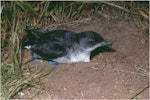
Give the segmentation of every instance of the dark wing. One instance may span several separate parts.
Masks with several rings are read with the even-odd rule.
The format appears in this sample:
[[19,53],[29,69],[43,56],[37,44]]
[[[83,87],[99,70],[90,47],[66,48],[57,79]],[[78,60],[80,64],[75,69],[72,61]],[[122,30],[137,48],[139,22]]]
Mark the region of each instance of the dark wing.
[[[32,29],[30,30],[25,30],[27,34],[27,40],[22,42],[22,48],[24,48],[24,46],[32,45],[37,44],[45,39],[49,39],[47,38],[43,38],[42,40],[43,35],[44,37],[45,35],[47,32],[47,31],[40,29]],[[49,40],[51,40],[50,37]]]
[[56,41],[60,43],[67,48],[73,47],[71,46],[78,41],[77,34],[74,33],[70,31],[64,30],[55,30],[53,31],[49,31],[45,34],[41,35],[41,38],[46,39],[50,39],[54,41]]
[[26,30],[28,39],[28,41],[23,44],[27,45],[31,45],[39,43],[39,41],[44,40],[54,41],[59,42],[59,44],[63,45],[65,48],[71,48],[74,43],[77,43],[79,40],[77,36],[78,35],[70,31],[64,30],[60,30],[46,31],[38,29],[33,29],[35,30]]
[[63,56],[67,54],[66,48],[60,44],[56,42],[51,41],[48,41],[44,42],[37,44],[32,45],[31,50],[40,56],[45,59],[51,60],[56,58],[59,57]]

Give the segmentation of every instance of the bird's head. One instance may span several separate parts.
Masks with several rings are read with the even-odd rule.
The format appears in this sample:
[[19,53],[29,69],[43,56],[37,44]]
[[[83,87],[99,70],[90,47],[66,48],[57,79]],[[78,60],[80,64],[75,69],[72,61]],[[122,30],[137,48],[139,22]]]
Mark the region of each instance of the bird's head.
[[82,47],[88,50],[89,51],[91,51],[99,47],[107,46],[111,46],[111,43],[103,39],[104,38],[97,33],[92,31],[87,31],[85,32],[79,33],[80,42],[79,40],[79,42],[81,47]]

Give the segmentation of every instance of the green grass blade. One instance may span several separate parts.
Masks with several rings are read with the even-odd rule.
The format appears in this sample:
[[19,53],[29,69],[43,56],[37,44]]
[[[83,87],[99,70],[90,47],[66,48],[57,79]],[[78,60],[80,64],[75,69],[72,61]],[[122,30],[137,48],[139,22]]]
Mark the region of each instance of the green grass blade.
[[8,96],[8,100],[9,99],[14,95],[20,91],[22,89],[30,85],[34,86],[33,85],[34,81],[35,83],[35,80],[43,77],[47,75],[52,72],[55,68],[51,69],[53,70],[45,71],[41,72],[36,75],[32,77],[26,78],[28,79],[23,79],[21,82],[14,86],[10,88],[7,94],[9,94]]
[[131,11],[125,8],[112,3],[105,1],[99,1],[101,2],[108,5],[116,8],[124,11],[128,13]]

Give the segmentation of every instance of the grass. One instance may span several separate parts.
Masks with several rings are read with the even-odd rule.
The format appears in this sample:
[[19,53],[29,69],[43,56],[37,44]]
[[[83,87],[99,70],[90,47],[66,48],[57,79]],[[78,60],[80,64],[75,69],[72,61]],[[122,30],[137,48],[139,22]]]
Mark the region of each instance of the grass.
[[[5,98],[9,99],[11,98],[21,90],[27,86],[30,86],[35,80],[48,74],[49,72],[44,73],[44,72],[39,73],[35,76],[31,76],[25,79],[24,78],[22,70],[22,63],[21,46],[21,42],[23,38],[25,35],[24,30],[26,29],[30,29],[34,28],[41,27],[46,24],[45,20],[49,19],[50,23],[62,23],[71,21],[84,18],[91,17],[89,11],[93,10],[94,11],[94,15],[92,16],[96,16],[97,12],[102,10],[104,6],[107,8],[112,9],[112,8],[120,11],[123,12],[132,14],[132,16],[136,16],[140,17],[140,21],[142,22],[144,20],[148,20],[148,6],[149,8],[148,2],[136,2],[132,1],[128,2],[108,2],[104,1],[98,2],[72,2],[44,1],[33,2],[23,1],[2,1],[2,6],[0,11],[1,13],[1,58],[1,74],[2,86],[1,95]],[[14,81],[16,80],[17,81],[15,84],[8,88],[8,85]],[[144,27],[143,30],[147,30],[149,29]]]
[[38,79],[47,75],[54,70],[53,68],[53,70],[45,71],[39,73],[33,76],[29,77],[26,79],[19,80],[21,81],[14,86],[10,88],[9,87],[8,94],[8,98],[6,99],[9,99],[21,90],[28,86],[34,86],[36,83],[36,79]]

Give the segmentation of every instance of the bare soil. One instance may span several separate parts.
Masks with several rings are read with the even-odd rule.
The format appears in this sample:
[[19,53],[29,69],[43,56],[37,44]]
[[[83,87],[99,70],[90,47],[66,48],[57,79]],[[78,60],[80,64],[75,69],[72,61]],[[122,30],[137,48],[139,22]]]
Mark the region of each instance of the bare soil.
[[[87,63],[64,64],[60,64],[55,68],[50,65],[47,61],[40,63],[35,62],[31,62],[26,65],[26,69],[28,69],[27,73],[30,74],[37,73],[42,71],[53,70],[50,74],[40,79],[39,85],[35,87],[30,87],[22,91],[23,96],[17,95],[21,98],[44,99],[130,99],[134,98],[139,99],[149,99],[149,74],[148,76],[149,70],[149,48],[148,37],[143,33],[139,29],[136,24],[136,20],[124,17],[107,19],[109,18],[102,18],[94,19],[89,22],[85,23],[75,26],[63,26],[55,28],[57,29],[64,29],[76,32],[80,32],[89,30],[94,31],[102,35],[104,38],[112,43],[112,48],[115,49],[115,52],[108,52],[108,51],[100,53],[91,59],[91,62]],[[26,56],[30,56],[28,53]]]

